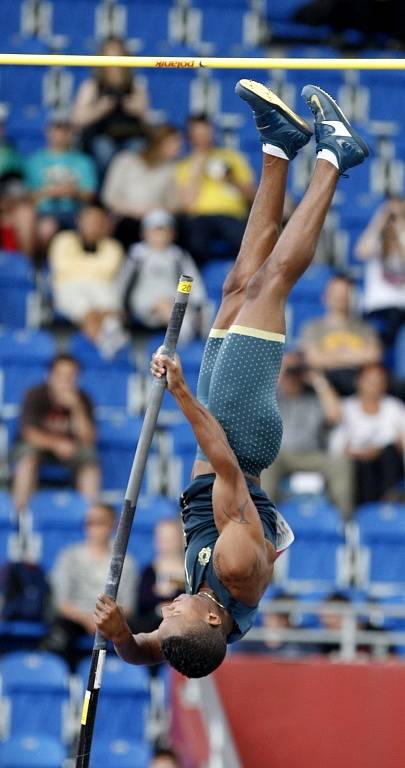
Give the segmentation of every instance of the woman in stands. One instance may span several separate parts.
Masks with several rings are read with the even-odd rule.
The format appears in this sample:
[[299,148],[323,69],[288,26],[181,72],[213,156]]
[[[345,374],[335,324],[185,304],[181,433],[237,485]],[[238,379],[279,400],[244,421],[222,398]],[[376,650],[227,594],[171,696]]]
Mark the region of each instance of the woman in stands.
[[[83,82],[78,91],[74,105],[72,117],[75,127],[80,129],[82,148],[94,156],[101,179],[103,178],[109,163],[117,151],[129,147],[139,147],[147,134],[146,115],[148,108],[148,99],[146,93],[129,68],[109,67],[101,67],[96,69],[93,76]],[[117,37],[109,37],[103,42],[98,55],[115,56],[124,56],[129,54],[124,41]]]

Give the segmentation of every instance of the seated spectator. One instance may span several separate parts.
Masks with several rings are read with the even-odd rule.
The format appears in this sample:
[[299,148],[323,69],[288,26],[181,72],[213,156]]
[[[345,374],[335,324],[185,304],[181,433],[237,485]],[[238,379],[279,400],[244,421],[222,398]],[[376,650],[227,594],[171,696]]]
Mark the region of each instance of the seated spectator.
[[376,501],[395,499],[400,485],[404,479],[403,453],[405,446],[405,406],[401,401],[386,394],[388,382],[387,373],[381,365],[373,364],[364,367],[357,376],[356,395],[342,400],[342,420],[331,439],[331,450],[335,455],[348,456],[354,461],[356,480],[356,504]]
[[[148,108],[148,99],[145,91],[130,68],[110,67],[95,68],[93,76],[85,80],[80,86],[73,106],[72,117],[73,124],[80,132],[82,149],[94,157],[101,180],[102,179],[112,158],[121,149],[137,149],[147,135],[146,116]],[[103,41],[98,54],[108,56],[128,56],[128,50],[123,40],[117,37],[109,37]]]
[[340,418],[340,400],[324,375],[319,372],[307,370],[303,363],[301,355],[296,352],[287,352],[284,357],[278,388],[278,401],[283,420],[283,435],[280,452],[272,465],[261,474],[262,486],[271,499],[277,502],[280,498],[280,484],[283,478],[297,472],[315,472],[320,474],[325,482],[327,491],[332,501],[346,518],[350,516],[352,511],[352,481],[350,460],[343,456],[329,456],[325,451],[325,429],[337,424]]
[[95,429],[90,399],[77,386],[79,366],[76,360],[69,355],[61,354],[54,358],[46,382],[29,390],[26,394],[22,407],[20,425],[20,440],[15,449],[15,466],[13,480],[13,492],[16,509],[22,511],[27,507],[28,501],[37,484],[39,467],[43,464],[56,463],[65,466],[74,474],[75,484],[79,491],[91,500],[98,496],[100,481],[100,476],[95,449]]
[[9,172],[0,176],[0,249],[8,251],[19,251],[31,258],[35,257],[36,243],[37,219],[35,209],[30,199],[28,191],[21,175]]
[[184,544],[181,529],[177,520],[164,520],[157,524],[154,535],[155,551],[153,562],[144,569],[140,577],[138,597],[134,632],[150,632],[156,630],[162,618],[160,609],[162,604],[170,602],[176,597],[184,592]]
[[384,344],[388,346],[392,345],[401,326],[405,324],[405,199],[395,198],[383,204],[377,211],[357,242],[355,254],[358,259],[365,261],[364,311],[368,320],[377,322],[380,327],[380,335]]
[[[317,647],[312,643],[299,643],[296,641],[288,640],[282,636],[284,631],[294,628],[291,616],[287,612],[271,608],[271,611],[267,611],[262,614],[262,628],[267,630],[266,637],[262,640],[256,641],[242,640],[238,649],[244,653],[258,653],[292,659],[317,652]],[[272,596],[272,600],[277,601],[291,599],[291,596],[283,594]]]
[[[83,542],[68,547],[59,554],[51,575],[51,580],[55,617],[48,636],[43,645],[48,650],[64,655],[73,670],[79,654],[76,642],[81,638],[94,635],[95,631],[93,616],[96,598],[104,589],[112,552],[111,538],[115,524],[115,514],[113,508],[106,504],[96,503],[88,510],[85,526],[85,537]],[[129,617],[134,598],[136,583],[136,569],[134,560],[127,554],[125,558],[118,593],[118,601],[125,614]]]
[[102,353],[110,354],[111,328],[115,328],[114,352],[120,339],[123,344],[127,339],[120,328],[119,301],[117,278],[124,256],[122,246],[115,240],[109,237],[109,218],[103,207],[97,203],[91,203],[82,208],[79,214],[77,231],[66,231],[59,233],[53,238],[49,252],[53,298],[55,310],[76,325],[80,326],[82,331],[95,344],[100,347]]
[[[345,617],[342,611],[337,610],[333,612],[323,610],[320,615],[320,622],[321,628],[337,634],[336,640],[331,642],[323,642],[319,644],[318,652],[329,656],[333,660],[337,660],[345,658],[344,653],[344,643],[347,638],[347,632],[345,632]],[[344,593],[337,591],[327,596],[324,601],[325,606],[338,609],[346,605],[350,605],[350,598]],[[370,646],[357,645],[354,657],[358,660],[362,659],[367,659],[370,653]],[[357,618],[354,621],[356,630],[366,629]],[[351,632],[349,629],[351,638]]]
[[379,361],[381,356],[381,346],[372,328],[357,317],[353,311],[353,288],[350,280],[344,276],[338,275],[331,278],[327,286],[324,298],[326,310],[324,317],[310,322],[304,326],[301,343],[307,364],[312,368],[322,370],[340,394],[345,395],[352,394],[354,390],[356,373],[362,366]]
[[45,148],[34,153],[26,160],[26,180],[36,206],[39,218],[38,227],[38,236],[41,247],[45,249],[58,229],[71,228],[75,227],[75,218],[82,204],[93,199],[97,184],[96,170],[92,158],[85,154],[72,148],[73,134],[70,121],[66,114],[54,113],[47,126],[46,135],[47,143]]
[[149,764],[149,768],[180,768],[180,763],[174,752],[168,748],[158,748]]
[[223,240],[231,257],[236,257],[240,246],[250,205],[254,195],[253,172],[245,156],[233,149],[215,146],[213,126],[207,117],[202,114],[193,116],[188,119],[187,128],[191,152],[177,165],[177,183],[179,194],[181,211],[189,217],[186,223],[188,247],[199,266],[215,255],[213,248],[214,241]]
[[121,277],[122,302],[128,319],[148,329],[156,330],[166,328],[172,309],[174,297],[180,274],[192,275],[194,281],[188,309],[183,321],[181,336],[182,340],[190,339],[203,329],[200,324],[204,319],[204,306],[206,302],[206,293],[201,277],[190,255],[173,243],[175,232],[175,222],[171,214],[164,210],[155,209],[146,215],[142,221],[143,241],[131,247]]
[[6,133],[6,122],[8,114],[8,110],[2,105],[0,105],[0,178],[7,174],[18,175],[21,179],[24,174],[24,164],[23,159],[14,147]]
[[177,207],[175,188],[175,167],[174,162],[179,155],[181,146],[181,136],[179,131],[171,125],[161,125],[153,129],[145,146],[138,154],[133,151],[127,150],[118,153],[111,163],[103,186],[102,195],[104,203],[116,216],[118,220],[115,234],[126,249],[140,238],[140,221],[145,214],[156,208],[162,208],[174,212]]

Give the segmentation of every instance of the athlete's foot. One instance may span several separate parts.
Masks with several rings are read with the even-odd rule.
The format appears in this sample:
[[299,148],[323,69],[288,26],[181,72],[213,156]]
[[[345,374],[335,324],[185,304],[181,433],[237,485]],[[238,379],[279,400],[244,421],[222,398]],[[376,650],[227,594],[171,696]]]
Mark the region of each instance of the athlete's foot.
[[352,127],[342,111],[330,95],[317,86],[307,84],[302,91],[302,95],[315,116],[316,151],[320,159],[328,159],[335,164],[341,174],[350,168],[362,163],[369,156],[369,149],[366,143]]
[[298,115],[292,110],[272,91],[260,83],[251,80],[243,79],[236,84],[235,92],[250,105],[253,111],[254,117],[261,141],[281,150],[280,156],[290,160],[296,156],[298,150],[308,143],[313,133],[311,127]]

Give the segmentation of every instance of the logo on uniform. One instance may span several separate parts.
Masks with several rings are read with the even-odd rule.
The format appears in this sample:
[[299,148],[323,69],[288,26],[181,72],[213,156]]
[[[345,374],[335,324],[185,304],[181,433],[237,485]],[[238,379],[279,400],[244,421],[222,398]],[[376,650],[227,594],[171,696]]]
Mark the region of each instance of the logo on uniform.
[[209,562],[211,557],[211,553],[212,553],[211,547],[207,546],[207,547],[202,548],[198,554],[198,563],[201,565],[207,565]]

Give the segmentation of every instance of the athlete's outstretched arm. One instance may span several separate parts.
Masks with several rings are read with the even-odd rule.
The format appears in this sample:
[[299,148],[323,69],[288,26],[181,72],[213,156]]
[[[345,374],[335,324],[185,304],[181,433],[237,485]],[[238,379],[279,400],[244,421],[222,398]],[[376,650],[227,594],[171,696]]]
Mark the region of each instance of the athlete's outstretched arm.
[[229,482],[236,482],[237,476],[243,476],[235,455],[230,446],[224,431],[219,423],[199,401],[192,394],[184,379],[180,361],[178,356],[173,360],[158,351],[154,356],[151,363],[151,373],[158,378],[167,375],[167,387],[175,398],[177,403],[192,427],[196,438],[201,448],[217,475],[226,476]]
[[265,543],[263,526],[256,508],[251,499],[244,475],[241,470],[236,457],[230,446],[224,431],[218,422],[191,393],[184,379],[179,359],[173,360],[158,353],[153,358],[151,368],[153,375],[160,377],[166,373],[168,387],[192,427],[197,440],[216,474],[212,492],[214,521],[220,535],[215,545],[214,566],[222,582],[234,596],[254,606],[262,593],[263,584],[268,583],[269,575],[268,551]]

